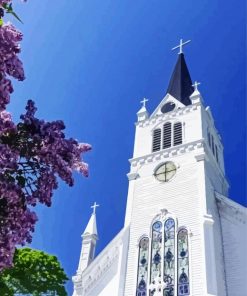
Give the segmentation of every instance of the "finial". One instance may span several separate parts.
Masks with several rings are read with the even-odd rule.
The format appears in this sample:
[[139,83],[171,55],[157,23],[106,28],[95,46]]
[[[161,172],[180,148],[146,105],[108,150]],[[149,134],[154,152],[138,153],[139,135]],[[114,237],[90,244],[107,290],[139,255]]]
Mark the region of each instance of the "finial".
[[93,208],[93,214],[96,214],[96,207],[100,207],[99,206],[95,201],[92,207],[91,205],[91,208]]
[[141,101],[139,102],[143,104],[143,107],[146,107],[146,102],[150,101],[149,100],[145,98]]
[[194,91],[198,91],[198,85],[202,84],[201,83],[197,81],[196,80],[192,86],[194,87]]
[[183,46],[189,43],[190,42],[192,41],[190,40],[183,42],[183,39],[180,39],[180,44],[179,45],[174,47],[174,48],[171,49],[174,50],[178,48],[179,48],[179,53],[177,54],[182,54],[183,52]]

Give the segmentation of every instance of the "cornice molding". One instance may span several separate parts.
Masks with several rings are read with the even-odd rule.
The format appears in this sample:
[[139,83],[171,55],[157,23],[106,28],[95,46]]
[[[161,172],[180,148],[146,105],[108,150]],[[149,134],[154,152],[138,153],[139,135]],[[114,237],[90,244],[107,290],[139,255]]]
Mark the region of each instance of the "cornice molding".
[[215,196],[217,204],[218,205],[220,210],[221,210],[221,215],[227,218],[228,219],[232,219],[242,223],[243,224],[247,224],[247,208],[233,201],[219,193],[215,191]]
[[187,143],[165,149],[152,153],[140,157],[129,159],[129,161],[132,167],[137,167],[135,166],[141,165],[163,159],[173,157],[177,155],[181,155],[201,148],[204,148],[204,138],[199,140]]
[[161,122],[174,119],[176,117],[184,114],[189,113],[193,111],[199,109],[197,108],[202,106],[201,103],[197,103],[195,104],[189,105],[179,109],[177,109],[171,112],[163,114],[158,115],[158,114],[154,117],[150,117],[145,120],[134,123],[139,127],[144,127]]

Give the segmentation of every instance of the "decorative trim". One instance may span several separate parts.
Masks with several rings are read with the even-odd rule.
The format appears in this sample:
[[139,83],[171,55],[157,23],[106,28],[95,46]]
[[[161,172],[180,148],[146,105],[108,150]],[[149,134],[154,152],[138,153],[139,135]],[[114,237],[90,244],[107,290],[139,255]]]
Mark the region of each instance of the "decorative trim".
[[186,143],[176,146],[175,146],[165,149],[136,158],[129,159],[129,161],[132,167],[136,167],[138,165],[142,165],[145,163],[147,163],[155,161],[166,158],[174,157],[174,156],[183,154],[187,152],[188,152],[202,148],[204,148],[204,139],[199,140],[188,143]]
[[197,160],[198,162],[201,161],[206,161],[204,160],[208,161],[209,160],[206,154],[204,153],[200,153],[202,154],[195,155],[196,162]]
[[179,115],[181,115],[186,114],[198,109],[198,107],[201,107],[201,103],[199,101],[198,103],[191,105],[189,105],[179,109],[175,109],[174,111],[168,113],[162,114],[157,114],[154,116],[151,115],[148,119],[138,122],[134,123],[137,125],[135,126],[143,127],[150,126],[148,125],[153,124],[165,121],[170,120]]
[[129,181],[135,180],[141,176],[137,173],[128,173],[127,176]]

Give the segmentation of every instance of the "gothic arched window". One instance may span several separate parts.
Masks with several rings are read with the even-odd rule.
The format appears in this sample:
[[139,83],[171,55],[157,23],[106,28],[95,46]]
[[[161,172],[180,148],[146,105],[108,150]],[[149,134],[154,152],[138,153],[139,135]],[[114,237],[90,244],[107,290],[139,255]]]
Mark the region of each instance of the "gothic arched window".
[[[138,267],[137,280],[136,296],[152,296],[156,294],[166,296],[178,296],[190,296],[189,267],[189,251],[188,230],[185,228],[181,228],[178,232],[175,221],[172,217],[161,216],[152,224],[151,233],[151,238],[149,241],[148,237],[144,237],[140,240],[139,247]],[[150,254],[149,251],[149,245],[150,247]]]
[[172,123],[168,122],[163,125],[163,149],[165,149],[171,147],[171,136],[172,138],[171,131],[171,124]]
[[144,237],[140,240],[139,245],[139,251],[138,266],[137,285],[137,289],[136,296],[147,296],[147,291],[148,271],[148,265],[149,245],[149,239],[146,237]]
[[179,230],[178,235],[177,242],[178,240],[178,253],[177,268],[178,288],[178,296],[190,295],[189,280],[189,260],[188,239],[188,232],[187,230],[183,228],[183,229]]
[[166,284],[166,288],[164,290],[164,295],[174,295],[175,270],[175,221],[171,218],[170,218],[165,221],[164,226],[164,283]]
[[173,144],[174,146],[182,144],[182,123],[180,122],[178,122],[174,124],[173,131]]
[[153,139],[152,150],[153,152],[158,151],[161,149],[161,129],[155,129],[153,132]]
[[155,284],[159,281],[161,281],[161,265],[162,257],[161,253],[162,245],[162,224],[160,221],[156,221],[152,226],[152,233],[151,252],[151,256],[150,261],[151,259],[150,266],[150,282],[151,284]]

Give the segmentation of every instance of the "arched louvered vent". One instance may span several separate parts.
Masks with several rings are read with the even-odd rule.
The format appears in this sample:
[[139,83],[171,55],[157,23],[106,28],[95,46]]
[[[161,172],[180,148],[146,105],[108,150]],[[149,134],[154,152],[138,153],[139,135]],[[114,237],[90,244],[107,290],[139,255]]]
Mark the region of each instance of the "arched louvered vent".
[[165,149],[171,147],[171,124],[172,123],[168,122],[164,124],[163,129],[163,149]]
[[158,151],[160,150],[161,146],[161,129],[155,129],[153,132],[153,145],[152,150],[153,152]]
[[176,145],[182,144],[182,126],[181,122],[178,122],[174,124],[174,136],[173,143],[174,147]]

